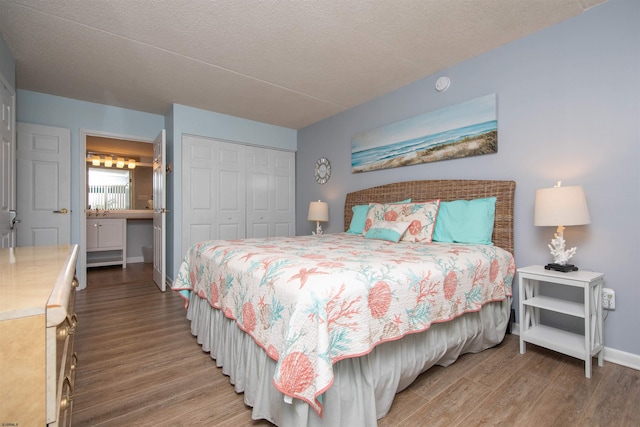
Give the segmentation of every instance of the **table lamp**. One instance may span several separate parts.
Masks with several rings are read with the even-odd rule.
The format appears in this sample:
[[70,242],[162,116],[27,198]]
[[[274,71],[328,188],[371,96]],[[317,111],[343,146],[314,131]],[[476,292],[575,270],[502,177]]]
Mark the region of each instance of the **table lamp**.
[[565,226],[590,224],[590,217],[583,188],[579,186],[562,187],[559,180],[556,187],[536,190],[535,202],[534,225],[539,226],[557,226],[557,230],[548,246],[555,262],[546,265],[544,269],[566,272],[579,270],[576,266],[567,262],[576,252],[576,247],[566,250],[563,234]]
[[311,233],[315,235],[322,235],[322,230],[320,222],[326,222],[329,220],[328,211],[328,205],[326,202],[322,202],[319,200],[316,202],[311,202],[309,206],[308,217],[308,221],[316,221],[316,231]]

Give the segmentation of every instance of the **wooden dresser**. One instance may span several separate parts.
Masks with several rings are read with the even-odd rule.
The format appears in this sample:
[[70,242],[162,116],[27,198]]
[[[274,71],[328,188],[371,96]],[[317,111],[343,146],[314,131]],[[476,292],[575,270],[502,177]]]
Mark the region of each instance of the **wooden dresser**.
[[77,359],[73,349],[73,339],[77,321],[74,305],[77,282],[75,272],[78,250],[77,245],[43,247],[25,247],[0,250],[0,425],[39,426],[57,426],[70,425],[73,394],[73,384]]

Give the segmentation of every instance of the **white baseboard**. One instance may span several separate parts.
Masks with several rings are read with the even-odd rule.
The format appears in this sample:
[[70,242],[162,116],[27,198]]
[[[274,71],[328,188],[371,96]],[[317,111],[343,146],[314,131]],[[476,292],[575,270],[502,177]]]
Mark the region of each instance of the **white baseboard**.
[[[608,361],[608,362],[631,368],[636,370],[640,370],[640,355],[638,355],[631,353],[611,348],[605,346],[604,351],[604,360]],[[513,323],[512,326],[512,334],[519,336],[520,328],[519,323]]]
[[637,370],[640,370],[640,355],[638,355],[611,348],[605,346],[604,351],[604,360]]

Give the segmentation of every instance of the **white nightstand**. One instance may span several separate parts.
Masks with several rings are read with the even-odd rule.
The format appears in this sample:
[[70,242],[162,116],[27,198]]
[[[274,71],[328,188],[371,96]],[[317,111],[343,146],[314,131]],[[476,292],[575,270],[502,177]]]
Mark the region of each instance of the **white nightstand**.
[[[531,266],[517,269],[519,276],[520,350],[521,355],[526,352],[526,342],[540,346],[578,358],[585,361],[585,377],[591,378],[591,361],[593,356],[598,355],[598,365],[603,367],[602,291],[604,274],[587,271],[578,271],[565,273],[547,270],[542,266]],[[540,324],[540,310],[546,310],[583,318],[585,334],[581,335]],[[584,296],[583,303],[579,303],[541,295],[539,285],[540,281],[557,285],[578,287],[583,289]]]

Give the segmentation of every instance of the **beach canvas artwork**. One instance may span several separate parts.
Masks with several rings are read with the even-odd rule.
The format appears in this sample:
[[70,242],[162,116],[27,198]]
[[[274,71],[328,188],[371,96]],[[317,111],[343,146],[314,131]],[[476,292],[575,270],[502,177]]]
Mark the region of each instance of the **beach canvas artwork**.
[[352,139],[352,172],[356,173],[479,155],[497,153],[497,109],[496,94],[491,94],[476,99],[408,119],[355,135]]

